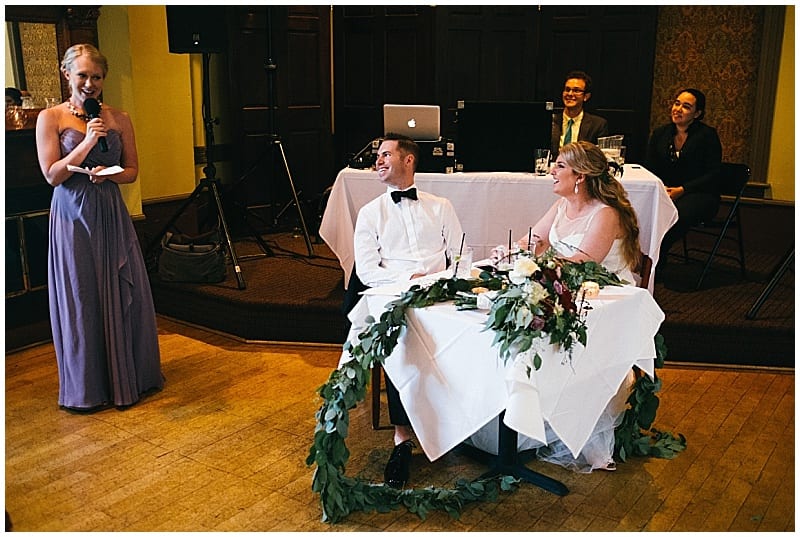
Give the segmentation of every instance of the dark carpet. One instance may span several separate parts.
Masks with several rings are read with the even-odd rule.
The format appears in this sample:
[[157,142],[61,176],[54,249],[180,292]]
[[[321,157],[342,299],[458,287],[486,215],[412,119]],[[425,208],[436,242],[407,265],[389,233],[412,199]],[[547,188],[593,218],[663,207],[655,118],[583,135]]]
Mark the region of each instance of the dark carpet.
[[240,290],[230,261],[226,280],[217,284],[164,283],[155,273],[151,279],[156,310],[160,314],[227,333],[247,340],[327,343],[343,343],[346,334],[345,317],[341,310],[343,295],[343,274],[336,258],[324,243],[312,244],[315,257],[309,257],[304,237],[289,233],[263,236],[275,255],[266,257],[255,240],[239,240],[234,244],[245,286]]
[[666,315],[660,331],[668,347],[668,358],[673,361],[760,366],[794,367],[794,277],[793,268],[783,276],[753,319],[747,319],[746,314],[763,290],[782,256],[769,254],[747,255],[747,280],[742,280],[738,267],[721,261],[716,264],[704,282],[701,290],[695,291],[694,285],[703,267],[698,263],[685,264],[676,256],[662,269],[663,283],[656,283],[654,297]]
[[[235,246],[246,287],[240,291],[230,265],[227,280],[218,284],[192,284],[166,283],[153,276],[153,290],[157,311],[166,316],[224,332],[247,340],[331,343],[342,344],[346,333],[346,320],[341,310],[343,294],[343,276],[337,260],[325,243],[313,243],[315,257],[309,257],[304,238],[290,233],[264,235],[275,256],[246,258],[262,251],[252,239],[236,241]],[[699,275],[701,265],[672,256],[662,271],[663,281],[656,284],[654,296],[666,315],[661,331],[668,346],[668,361],[776,367],[794,367],[794,267],[785,274],[753,320],[747,320],[744,316],[761,292],[783,253],[773,249],[749,248],[747,256],[748,272],[746,280],[742,280],[737,269],[720,260],[707,277],[702,290],[694,291],[694,283]]]

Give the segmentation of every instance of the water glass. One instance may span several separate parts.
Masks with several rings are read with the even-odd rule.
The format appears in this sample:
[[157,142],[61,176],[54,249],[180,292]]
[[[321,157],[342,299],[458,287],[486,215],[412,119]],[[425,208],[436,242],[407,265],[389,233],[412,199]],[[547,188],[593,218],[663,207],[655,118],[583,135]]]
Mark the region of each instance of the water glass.
[[45,100],[46,104],[46,108],[51,108],[57,106],[59,103],[58,99],[54,97],[47,97]]
[[536,149],[535,154],[535,173],[539,175],[546,175],[549,171],[550,149]]
[[450,249],[449,256],[451,260],[451,266],[454,271],[456,271],[455,278],[468,279],[471,277],[471,270],[473,262],[473,248],[469,246],[464,246],[460,252],[456,249]]
[[618,162],[620,151],[619,147],[614,148],[603,148],[601,149],[604,154],[609,162]]

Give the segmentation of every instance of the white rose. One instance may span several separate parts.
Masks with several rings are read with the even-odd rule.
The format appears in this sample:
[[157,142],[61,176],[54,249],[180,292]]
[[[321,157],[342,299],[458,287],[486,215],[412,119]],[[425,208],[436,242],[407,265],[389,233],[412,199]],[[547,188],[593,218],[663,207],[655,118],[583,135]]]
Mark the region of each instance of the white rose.
[[488,292],[481,293],[477,295],[477,301],[476,305],[478,309],[483,310],[487,310],[491,309],[493,301],[497,295],[497,291],[486,291]]
[[512,282],[516,284],[521,284],[536,272],[540,270],[540,268],[536,262],[532,258],[525,256],[521,256],[516,259],[513,270],[510,272],[509,277]]

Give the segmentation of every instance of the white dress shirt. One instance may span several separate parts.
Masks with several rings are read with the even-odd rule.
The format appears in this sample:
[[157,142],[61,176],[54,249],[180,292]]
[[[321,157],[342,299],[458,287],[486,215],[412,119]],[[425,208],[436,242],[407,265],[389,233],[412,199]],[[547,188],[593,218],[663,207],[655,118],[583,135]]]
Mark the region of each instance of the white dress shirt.
[[429,274],[446,269],[446,254],[448,248],[459,248],[462,240],[462,228],[450,200],[418,190],[418,200],[403,198],[396,204],[389,193],[394,189],[390,187],[385,193],[363,206],[359,212],[355,227],[354,238],[356,273],[365,286],[373,287],[407,281],[415,274]]

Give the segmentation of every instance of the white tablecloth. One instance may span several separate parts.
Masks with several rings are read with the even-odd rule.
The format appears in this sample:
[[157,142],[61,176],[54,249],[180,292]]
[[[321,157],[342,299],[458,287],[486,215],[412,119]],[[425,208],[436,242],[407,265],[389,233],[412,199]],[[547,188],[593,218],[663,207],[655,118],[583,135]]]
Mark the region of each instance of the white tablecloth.
[[[505,365],[492,344],[494,332],[483,328],[487,312],[475,310],[459,311],[451,302],[409,311],[407,327],[392,355],[387,358],[384,367],[398,390],[422,449],[430,460],[436,460],[494,419],[505,409],[505,424],[528,437],[545,442],[544,425],[546,421],[575,456],[581,451],[605,406],[617,392],[631,368],[636,365],[653,376],[655,354],[654,337],[665,316],[646,289],[625,286],[603,289],[598,298],[591,300],[592,309],[587,316],[588,339],[586,348],[578,344],[573,353],[571,365],[563,362],[564,354],[543,344],[541,369],[527,376],[523,362],[511,360]],[[379,318],[387,302],[397,297],[381,295],[381,289],[371,289],[349,314],[353,325],[349,338],[356,342],[367,315]]]
[[[510,229],[514,241],[527,235],[528,231],[555,201],[557,197],[552,191],[552,177],[523,173],[501,172],[443,174],[431,173],[416,173],[416,184],[420,189],[450,199],[456,210],[466,237],[466,244],[473,247],[475,259],[487,258],[493,246],[507,243]],[[321,223],[319,233],[337,257],[345,273],[345,286],[354,265],[353,241],[354,227],[358,212],[361,207],[385,191],[385,186],[378,179],[375,171],[344,168],[338,175],[332,188]],[[657,177],[641,166],[626,164],[621,181],[638,216],[641,248],[653,261],[653,271],[658,261],[660,244],[665,233],[677,220],[677,210]],[[650,286],[651,293],[655,281],[651,273]]]

